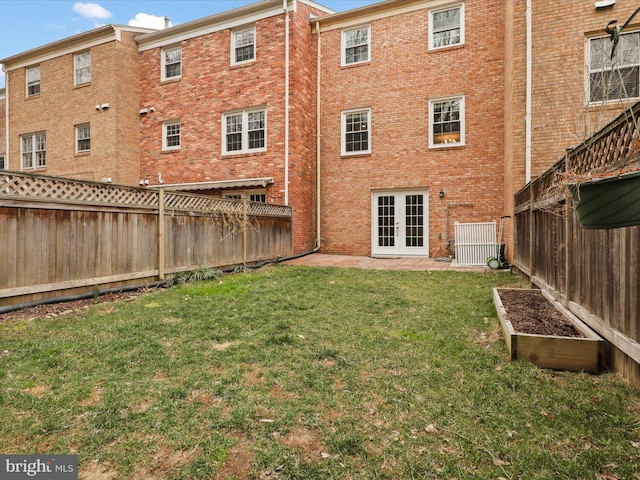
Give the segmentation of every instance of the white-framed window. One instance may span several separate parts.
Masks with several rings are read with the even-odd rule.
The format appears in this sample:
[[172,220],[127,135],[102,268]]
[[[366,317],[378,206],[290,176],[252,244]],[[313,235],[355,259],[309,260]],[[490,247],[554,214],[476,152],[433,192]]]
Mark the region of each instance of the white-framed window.
[[7,166],[5,154],[1,153],[0,154],[0,170],[6,170],[7,168]]
[[74,55],[74,77],[75,85],[79,85],[84,84],[91,82],[91,51],[86,51]]
[[370,26],[368,25],[342,31],[342,65],[350,65],[370,61]]
[[77,125],[75,129],[76,137],[76,153],[85,153],[90,152],[91,148],[91,139],[90,124]]
[[588,40],[588,71],[589,75],[588,88],[588,95],[589,103],[604,102],[614,100],[636,99],[640,97],[640,31],[620,34],[613,59],[611,58],[612,44],[610,37],[592,38]]
[[429,147],[443,147],[464,145],[465,141],[465,109],[463,96],[435,99],[429,102],[430,132]]
[[371,152],[371,109],[360,109],[342,112],[341,129],[342,146],[341,150],[343,155],[362,154],[367,154]]
[[247,200],[253,202],[257,202],[266,203],[266,189],[250,189],[252,190],[235,191],[227,192],[223,194],[223,198],[233,199],[240,200]]
[[22,169],[26,170],[46,167],[46,133],[40,132],[41,133],[30,134],[21,136],[21,149]]
[[181,148],[181,125],[180,121],[172,120],[163,123],[163,150],[175,150]]
[[181,46],[175,46],[162,49],[162,80],[166,80],[170,79],[179,78],[182,76],[182,51]]
[[256,33],[255,25],[244,29],[232,31],[231,60],[231,64],[234,65],[255,61],[256,55],[256,45],[255,41]]
[[429,11],[429,24],[430,28],[429,41],[429,49],[436,49],[465,43],[464,3],[457,6],[434,10]]
[[35,96],[40,94],[41,79],[40,76],[40,66],[35,66],[26,69],[26,80],[27,82],[26,87],[27,97]]
[[237,111],[223,114],[223,154],[230,154],[266,151],[266,109]]

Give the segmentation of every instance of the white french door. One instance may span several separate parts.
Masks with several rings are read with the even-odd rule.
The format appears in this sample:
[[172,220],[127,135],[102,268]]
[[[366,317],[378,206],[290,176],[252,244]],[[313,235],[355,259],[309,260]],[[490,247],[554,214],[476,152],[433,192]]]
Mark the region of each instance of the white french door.
[[394,191],[374,192],[372,196],[372,254],[377,255],[411,255],[428,256],[428,193],[425,189],[416,191]]

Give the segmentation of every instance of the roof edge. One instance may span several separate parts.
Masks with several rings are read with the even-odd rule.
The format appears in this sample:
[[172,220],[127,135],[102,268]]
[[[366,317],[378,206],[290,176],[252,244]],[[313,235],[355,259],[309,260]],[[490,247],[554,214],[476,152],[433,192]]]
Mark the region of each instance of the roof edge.
[[147,28],[127,26],[114,24],[110,24],[104,26],[61,39],[30,50],[13,55],[4,59],[0,59],[0,63],[9,68],[14,64],[22,64],[25,62],[37,62],[40,58],[54,57],[65,53],[70,49],[80,49],[97,44],[120,39],[121,32],[146,33],[154,32],[155,30]]

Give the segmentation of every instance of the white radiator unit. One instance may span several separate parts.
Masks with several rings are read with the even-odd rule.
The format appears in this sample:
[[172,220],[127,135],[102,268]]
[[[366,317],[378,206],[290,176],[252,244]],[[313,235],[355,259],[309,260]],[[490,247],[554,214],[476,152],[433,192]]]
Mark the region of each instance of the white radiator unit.
[[455,251],[456,263],[460,265],[473,266],[487,265],[487,259],[497,255],[496,229],[496,221],[491,222],[465,223],[455,222]]

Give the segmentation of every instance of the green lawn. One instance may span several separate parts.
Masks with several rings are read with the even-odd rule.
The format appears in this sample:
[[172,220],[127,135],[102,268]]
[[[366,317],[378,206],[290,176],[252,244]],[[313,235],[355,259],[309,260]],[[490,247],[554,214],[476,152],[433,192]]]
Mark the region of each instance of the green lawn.
[[96,305],[78,314],[0,324],[0,453],[78,453],[81,478],[186,479],[514,479],[640,479],[640,392],[613,373],[595,375],[541,370],[524,361],[509,362],[491,297],[492,286],[523,286],[520,279],[507,273],[404,272],[298,267],[279,265],[144,295],[125,302]]

